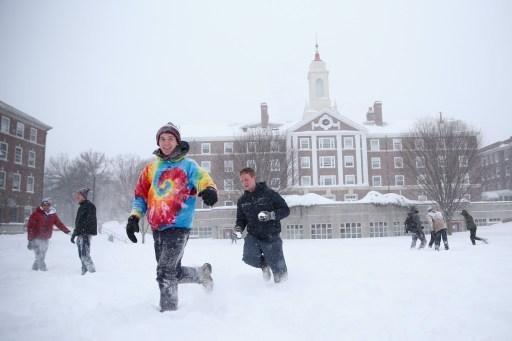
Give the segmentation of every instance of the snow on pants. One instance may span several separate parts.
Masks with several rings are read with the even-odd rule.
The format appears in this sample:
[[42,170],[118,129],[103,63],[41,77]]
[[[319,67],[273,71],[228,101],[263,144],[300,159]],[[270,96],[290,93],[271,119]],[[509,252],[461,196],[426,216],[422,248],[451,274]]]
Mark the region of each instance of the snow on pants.
[[244,238],[243,259],[244,262],[253,267],[262,268],[268,265],[271,269],[275,277],[280,277],[287,274],[287,268],[283,252],[281,237],[275,237],[269,240],[261,240],[250,234],[249,234]]
[[92,238],[88,235],[78,235],[76,239],[76,244],[78,248],[78,252],[82,265],[82,272],[84,273],[87,271],[91,272],[95,272],[95,268],[94,264],[90,255],[90,240]]
[[176,310],[178,303],[178,284],[187,283],[201,283],[200,270],[196,267],[185,267],[181,265],[181,261],[184,254],[184,250],[191,230],[182,228],[168,229],[161,231],[153,231],[154,245],[155,253],[157,264],[157,280],[160,290],[160,306],[162,310]]
[[49,243],[49,239],[42,239],[36,238],[32,240],[33,250],[35,254],[35,260],[33,265],[33,269],[36,270],[41,270],[46,271],[46,269],[45,258]]
[[436,232],[435,237],[435,245],[437,249],[440,246],[441,238],[443,239],[443,242],[446,248],[448,246],[447,229],[443,229],[441,230]]
[[414,248],[416,245],[417,240],[419,239],[421,243],[420,242],[420,247],[424,247],[426,243],[426,239],[424,234],[421,230],[420,232],[414,232],[412,235],[411,248]]

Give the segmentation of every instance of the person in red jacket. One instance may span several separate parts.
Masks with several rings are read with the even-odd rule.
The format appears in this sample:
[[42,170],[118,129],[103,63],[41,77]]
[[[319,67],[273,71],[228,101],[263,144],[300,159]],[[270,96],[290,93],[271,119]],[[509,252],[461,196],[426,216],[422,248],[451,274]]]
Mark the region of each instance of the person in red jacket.
[[63,224],[56,213],[56,211],[52,206],[51,200],[48,198],[44,198],[41,202],[40,206],[32,213],[28,221],[27,227],[28,233],[28,249],[34,251],[35,255],[35,260],[32,269],[35,270],[48,271],[45,262],[45,257],[49,244],[49,240],[52,236],[53,226],[57,226],[62,231],[68,235],[71,231]]

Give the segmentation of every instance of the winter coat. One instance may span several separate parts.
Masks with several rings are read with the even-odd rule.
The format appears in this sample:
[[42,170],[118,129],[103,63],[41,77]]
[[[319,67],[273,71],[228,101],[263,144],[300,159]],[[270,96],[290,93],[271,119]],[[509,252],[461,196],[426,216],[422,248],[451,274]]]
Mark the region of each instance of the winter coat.
[[[281,227],[280,220],[285,218],[290,214],[290,210],[284,199],[275,191],[267,187],[265,183],[261,182],[256,184],[256,189],[252,192],[246,191],[239,199],[237,203],[237,212],[236,225],[241,227],[243,231],[247,226],[248,233],[259,239],[267,240],[277,237],[281,231]],[[275,220],[271,220],[263,222],[258,220],[258,213],[262,211],[275,212]]]
[[63,224],[53,208],[47,214],[40,206],[30,215],[27,226],[28,234],[28,240],[39,239],[50,239],[52,235],[53,226],[57,226],[60,230],[67,234],[71,231]]
[[441,230],[446,229],[446,224],[444,220],[444,218],[441,212],[437,211],[432,211],[427,214],[427,219],[435,232],[437,232]]
[[85,200],[80,203],[76,216],[75,223],[75,230],[73,231],[73,235],[97,235],[97,228],[96,207],[90,200]]
[[421,223],[419,216],[417,212],[408,212],[408,216],[406,219],[404,224],[406,225],[406,231],[408,231],[414,233],[421,232],[422,228]]
[[206,170],[201,167],[193,160],[185,157],[189,149],[188,142],[182,141],[172,154],[167,157],[158,149],[154,153],[157,157],[142,170],[135,188],[135,198],[132,204],[132,210],[131,214],[141,218],[145,213],[152,230],[163,230],[171,228],[183,228],[190,229],[192,226],[197,197],[207,187],[217,188],[215,184]]
[[476,230],[477,228],[477,227],[472,216],[468,213],[469,214],[463,215],[465,220],[467,230]]

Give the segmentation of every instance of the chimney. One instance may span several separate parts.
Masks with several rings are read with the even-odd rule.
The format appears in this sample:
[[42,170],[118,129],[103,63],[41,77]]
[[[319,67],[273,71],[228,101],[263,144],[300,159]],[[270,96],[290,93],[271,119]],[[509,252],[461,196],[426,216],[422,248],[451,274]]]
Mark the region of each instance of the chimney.
[[261,103],[261,127],[264,128],[268,128],[269,121],[269,117],[267,105],[266,103]]
[[375,120],[375,114],[373,110],[373,107],[369,107],[367,114],[367,116],[366,121],[369,122],[374,122]]
[[375,124],[382,127],[383,123],[382,104],[382,102],[378,101],[377,101],[375,101],[373,107],[374,114],[375,120]]

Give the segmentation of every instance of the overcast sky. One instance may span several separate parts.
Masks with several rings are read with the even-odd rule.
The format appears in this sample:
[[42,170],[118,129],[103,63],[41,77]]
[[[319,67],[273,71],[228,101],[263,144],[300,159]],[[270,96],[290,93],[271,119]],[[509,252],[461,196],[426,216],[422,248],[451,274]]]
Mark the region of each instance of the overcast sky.
[[155,146],[155,132],[164,123],[208,125],[259,120],[259,103],[268,102],[271,121],[288,121],[301,119],[307,95],[307,71],[314,54],[315,35],[318,35],[321,56],[330,71],[331,96],[342,114],[358,122],[363,122],[368,107],[377,99],[383,102],[384,120],[388,122],[421,118],[441,111],[450,117],[464,120],[481,130],[485,144],[508,138],[512,133],[512,1],[485,0],[437,1],[364,1],[360,0],[330,1],[313,0],[251,1],[77,1],[73,0],[51,1],[0,0],[0,99],[52,126],[48,136],[47,152],[50,157],[64,152],[72,156],[89,149],[103,151],[112,156],[129,153],[148,157]]

